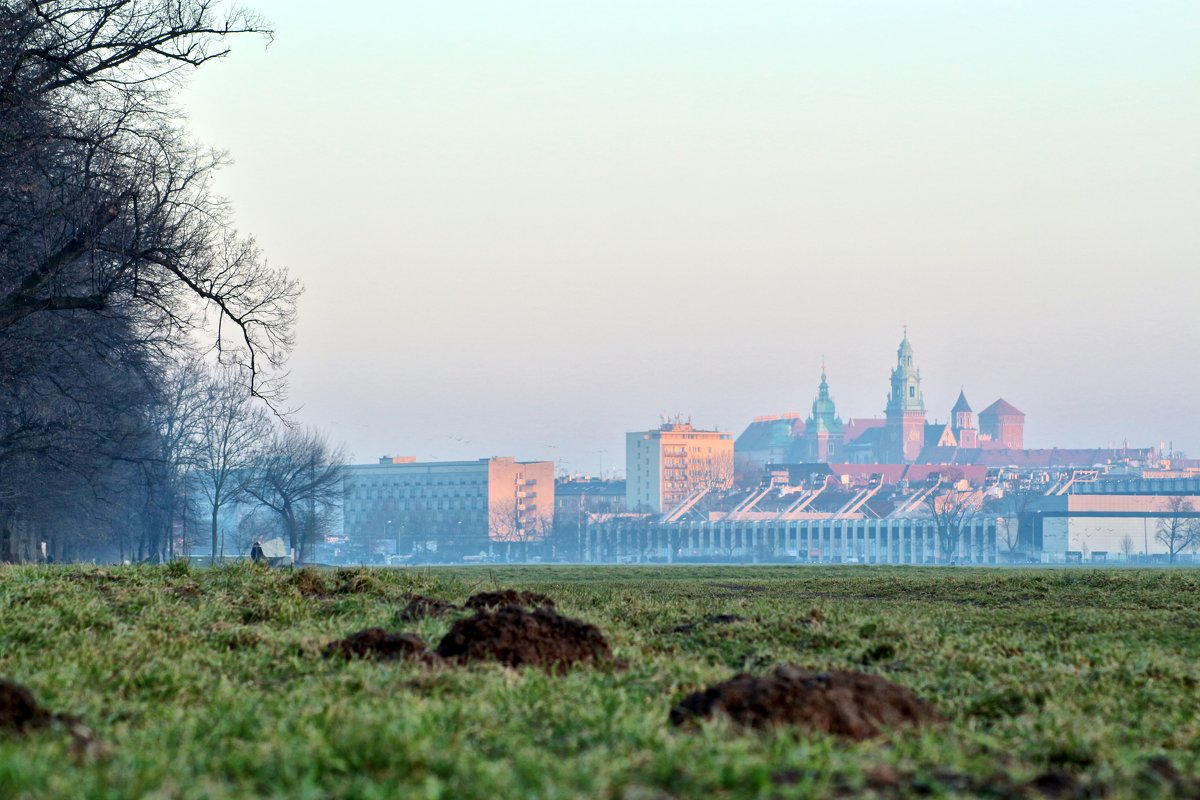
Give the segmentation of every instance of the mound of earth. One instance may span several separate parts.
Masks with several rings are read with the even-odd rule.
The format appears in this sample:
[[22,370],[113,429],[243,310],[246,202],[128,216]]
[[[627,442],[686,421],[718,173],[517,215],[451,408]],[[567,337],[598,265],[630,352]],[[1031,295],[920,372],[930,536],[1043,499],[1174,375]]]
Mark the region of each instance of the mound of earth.
[[426,644],[421,638],[411,634],[389,632],[381,628],[376,627],[362,630],[328,644],[323,650],[324,657],[359,658],[385,660],[400,660],[409,659],[429,662],[433,659],[427,648]]
[[374,576],[369,573],[357,570],[338,570],[336,574],[337,581],[334,590],[335,594],[359,594],[376,592],[378,588],[378,583]]
[[0,730],[21,733],[44,727],[54,719],[54,715],[39,705],[29,690],[18,684],[0,678]]
[[780,666],[768,675],[759,677],[743,673],[700,692],[689,695],[670,712],[670,721],[676,725],[720,712],[742,724],[760,729],[778,725],[796,725],[858,741],[870,738],[897,727],[941,722],[941,718],[931,706],[906,688],[880,677],[853,671],[836,671],[817,673],[790,666]]
[[459,606],[437,598],[416,595],[411,597],[409,604],[396,615],[400,621],[413,621],[425,618],[440,618],[459,610]]
[[511,589],[477,593],[468,598],[465,604],[466,609],[481,610],[492,609],[510,605],[534,608],[545,606],[553,607],[555,603],[552,599],[544,595],[524,590],[519,592]]
[[481,611],[471,617],[457,621],[436,648],[436,655],[462,663],[481,660],[494,660],[511,667],[531,666],[562,674],[576,663],[606,661],[612,656],[607,642],[599,629],[593,625],[558,614],[554,609],[542,607],[530,612],[514,605],[508,605],[493,612]]
[[19,735],[48,727],[52,722],[62,726],[72,738],[72,749],[77,756],[99,755],[104,750],[92,731],[77,718],[66,714],[53,713],[39,705],[27,688],[0,677],[0,731]]
[[328,588],[324,579],[317,570],[310,568],[304,568],[291,575],[291,584],[303,597],[320,597],[328,594]]

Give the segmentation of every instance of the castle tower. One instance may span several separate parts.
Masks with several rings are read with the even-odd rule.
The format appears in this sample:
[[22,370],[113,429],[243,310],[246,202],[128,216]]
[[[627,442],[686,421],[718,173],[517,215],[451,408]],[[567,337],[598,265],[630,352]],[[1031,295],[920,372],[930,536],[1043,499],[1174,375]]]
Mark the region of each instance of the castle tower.
[[1020,449],[1024,448],[1023,433],[1025,414],[1001,398],[982,411],[979,416],[981,432],[993,441],[998,442],[1002,447],[1010,449]]
[[811,462],[828,462],[840,458],[844,436],[843,421],[837,416],[835,404],[830,394],[824,363],[822,369],[818,393],[812,404],[812,413],[805,423],[804,446],[804,460]]
[[960,390],[960,395],[951,412],[952,420],[952,429],[959,447],[966,448],[978,448],[979,444],[978,431],[974,418],[973,412],[962,390]]
[[883,454],[884,463],[903,463],[915,461],[924,446],[924,438],[926,413],[920,386],[920,375],[914,364],[912,347],[905,334],[897,352],[897,365],[891,375],[891,391],[887,402]]

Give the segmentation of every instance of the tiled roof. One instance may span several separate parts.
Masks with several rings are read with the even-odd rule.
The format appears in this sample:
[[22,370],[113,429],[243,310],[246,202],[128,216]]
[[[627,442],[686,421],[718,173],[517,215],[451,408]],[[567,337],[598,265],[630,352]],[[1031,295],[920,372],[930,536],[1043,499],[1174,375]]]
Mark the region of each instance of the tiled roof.
[[996,401],[980,412],[980,417],[987,416],[1020,416],[1024,418],[1025,414],[1002,398]]
[[965,392],[961,390],[957,401],[951,410],[951,413],[968,412],[972,411],[971,407],[965,397]]
[[[927,445],[938,445],[946,435],[951,425],[936,422],[934,423],[926,423],[925,428],[924,440]],[[948,438],[951,441],[955,441],[952,431]]]
[[886,422],[884,418],[851,418],[845,423],[844,434],[844,442],[848,444],[853,442],[867,432],[873,430],[882,429]]
[[939,473],[944,479],[959,478],[965,479],[973,486],[980,486],[986,478],[988,470],[986,466],[979,465],[937,464],[912,464],[905,476],[910,485],[926,482],[933,473]]
[[917,463],[922,464],[954,464],[958,465],[978,463],[980,450],[976,448],[964,448],[949,446],[939,446],[935,445],[925,445],[918,456]]
[[[786,416],[779,418],[756,419],[735,439],[735,450],[742,452],[764,450],[772,447],[786,446],[789,438],[801,437],[804,432],[804,421],[797,417]],[[780,429],[787,432],[781,436]]]
[[1143,460],[1149,457],[1150,449],[1030,449],[925,447],[917,460],[922,464],[975,465],[982,468],[994,467],[1040,468],[1059,467],[1077,467],[1084,468],[1116,462],[1128,458]]
[[885,483],[897,483],[903,475],[907,465],[903,464],[831,464],[830,468],[833,474],[839,477],[847,475],[854,479],[865,481],[879,474]]

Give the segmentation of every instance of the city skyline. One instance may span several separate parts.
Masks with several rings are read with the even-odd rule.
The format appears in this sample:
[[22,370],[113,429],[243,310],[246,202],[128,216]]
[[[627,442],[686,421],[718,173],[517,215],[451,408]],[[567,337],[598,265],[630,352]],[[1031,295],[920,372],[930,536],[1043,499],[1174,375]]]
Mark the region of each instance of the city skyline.
[[1198,104],[1200,8],[1190,4],[1130,6],[1065,3],[1039,10],[1036,26],[1021,8],[1002,3],[769,7],[754,15],[716,4],[595,10],[529,3],[521,13],[493,8],[417,9],[366,2],[331,19],[311,3],[255,2],[277,31],[269,49],[250,39],[193,78],[182,99],[198,141],[228,149],[235,162],[218,176],[242,227],[304,283],[292,367],[292,401],[364,463],[386,453],[450,459],[503,455],[561,461],[571,471],[594,473],[620,463],[623,435],[680,411],[704,427],[736,431],[755,415],[806,409],[825,359],[843,417],[877,416],[884,408],[892,345],[905,323],[919,351],[931,419],[948,410],[961,387],[973,398],[1006,396],[1029,414],[1028,447],[1173,444],[1190,454],[1200,450],[1200,424],[1188,399],[1200,390],[1200,376],[1178,354],[1200,331],[1190,298],[1199,295],[1200,115]]

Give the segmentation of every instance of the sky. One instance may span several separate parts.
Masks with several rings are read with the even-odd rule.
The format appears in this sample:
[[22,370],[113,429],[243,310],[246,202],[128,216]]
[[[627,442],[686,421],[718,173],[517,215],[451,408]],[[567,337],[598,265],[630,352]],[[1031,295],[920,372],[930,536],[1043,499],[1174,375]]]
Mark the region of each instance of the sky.
[[443,460],[505,455],[557,461],[568,472],[611,474],[624,468],[624,435],[676,415],[738,434],[755,415],[809,410],[824,362],[841,417],[881,416],[904,325],[914,348],[930,419],[946,420],[961,387],[977,412],[1000,396],[1025,411],[1027,447],[1172,444],[1200,457],[1200,313],[1200,3],[1188,2],[490,2],[417,3],[250,0],[276,31],[272,42],[241,38],[228,58],[198,70],[179,97],[196,139],[231,155],[216,187],[230,198],[240,227],[305,284],[291,366],[291,398],[302,419],[347,445],[356,464],[392,454]]

